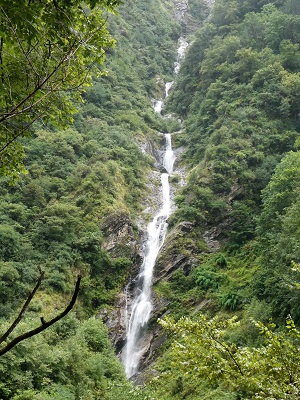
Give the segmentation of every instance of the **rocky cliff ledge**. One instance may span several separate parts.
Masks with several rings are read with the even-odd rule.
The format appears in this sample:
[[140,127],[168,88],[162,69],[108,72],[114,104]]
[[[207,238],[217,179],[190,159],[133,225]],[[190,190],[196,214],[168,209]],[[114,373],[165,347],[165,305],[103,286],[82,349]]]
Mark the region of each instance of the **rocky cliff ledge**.
[[120,211],[109,215],[101,224],[101,229],[103,233],[104,239],[102,245],[103,249],[109,252],[110,256],[114,258],[121,257],[126,257],[132,260],[136,259],[138,247],[137,236],[137,230],[134,225],[129,216],[129,215],[124,212]]

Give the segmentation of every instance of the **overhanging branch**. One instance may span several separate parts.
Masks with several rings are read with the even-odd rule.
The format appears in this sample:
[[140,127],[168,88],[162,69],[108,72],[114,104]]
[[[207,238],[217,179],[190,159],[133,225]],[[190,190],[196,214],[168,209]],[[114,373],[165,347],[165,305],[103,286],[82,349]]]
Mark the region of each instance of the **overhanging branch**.
[[[63,312],[62,312],[51,320],[47,321],[41,316],[41,325],[38,327],[18,336],[9,342],[5,347],[0,350],[0,356],[4,355],[20,342],[24,340],[34,336],[40,333],[45,330],[58,321],[68,314],[72,309],[75,303],[78,296],[79,290],[80,288],[81,276],[79,275],[76,283],[72,298],[70,302]],[[25,305],[24,305],[22,310],[24,309]],[[23,312],[21,311],[19,315]],[[26,303],[29,300],[27,299]]]
[[27,309],[36,292],[40,286],[42,281],[44,278],[44,271],[40,271],[40,275],[38,280],[34,288],[30,294],[29,295],[20,312],[18,316],[9,328],[0,338],[0,344],[6,340],[7,338],[13,331],[19,323],[23,317],[25,312]]

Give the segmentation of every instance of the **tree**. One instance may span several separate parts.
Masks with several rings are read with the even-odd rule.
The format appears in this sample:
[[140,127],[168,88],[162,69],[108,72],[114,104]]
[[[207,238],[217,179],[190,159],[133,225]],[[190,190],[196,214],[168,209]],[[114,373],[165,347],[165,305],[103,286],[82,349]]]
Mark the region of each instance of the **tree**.
[[[201,314],[196,321],[185,317],[176,322],[168,318],[160,322],[174,337],[171,355],[172,359],[171,368],[165,374],[172,376],[182,376],[182,389],[185,381],[189,376],[194,382],[194,386],[205,379],[211,387],[222,386],[237,399],[298,399],[300,391],[299,383],[300,373],[299,363],[300,359],[299,344],[300,333],[292,319],[288,318],[286,322],[286,331],[280,332],[275,330],[275,324],[264,325],[263,323],[253,321],[263,338],[263,344],[259,347],[240,347],[228,340],[228,331],[236,328],[239,324],[235,317],[222,321],[216,317],[210,320]],[[166,376],[162,375],[165,381]]]
[[103,62],[106,49],[112,46],[114,42],[109,35],[106,26],[106,11],[114,11],[120,0],[87,0],[84,4],[79,0],[75,0],[71,3],[67,0],[38,1],[24,0],[13,2],[6,0],[0,0],[0,151],[0,174],[16,178],[18,174],[23,168],[22,163],[24,155],[23,147],[17,139],[28,134],[30,126],[37,120],[50,121],[56,124],[65,124],[71,120],[70,116],[75,110],[72,99],[80,100],[80,91],[82,86],[89,84],[93,72],[100,72],[99,67]]
[[299,258],[299,191],[300,151],[291,151],[285,155],[277,166],[273,175],[269,183],[262,192],[262,199],[263,205],[262,210],[257,227],[258,251],[260,268],[253,274],[253,287],[255,295],[260,299],[263,299],[272,305],[273,313],[273,317],[284,318],[287,314],[291,314],[294,320],[298,322],[300,318],[299,311],[299,292],[289,288],[290,284],[295,278],[290,268],[292,260],[298,262]]
[[291,151],[285,155],[276,168],[275,172],[266,188],[262,192],[263,208],[258,226],[258,231],[262,239],[263,237],[269,237],[271,232],[277,234],[281,231],[281,223],[282,217],[293,203],[297,200],[299,187],[299,183],[298,179],[300,170],[300,151]]

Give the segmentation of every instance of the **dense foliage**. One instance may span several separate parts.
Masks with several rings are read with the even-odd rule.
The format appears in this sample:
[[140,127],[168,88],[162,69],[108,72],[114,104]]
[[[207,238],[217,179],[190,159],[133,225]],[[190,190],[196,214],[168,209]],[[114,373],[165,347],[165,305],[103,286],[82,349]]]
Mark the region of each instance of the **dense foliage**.
[[[185,129],[176,135],[177,144],[186,146],[183,162],[188,173],[187,185],[176,193],[177,210],[170,220],[170,226],[175,232],[179,223],[189,221],[194,227],[179,234],[173,246],[174,254],[193,259],[193,267],[174,271],[169,279],[156,285],[156,295],[171,316],[160,321],[170,337],[152,375],[158,376],[143,388],[134,388],[128,383],[107,339],[107,330],[95,314],[112,307],[116,295],[128,278],[135,256],[126,245],[121,248],[117,256],[104,250],[105,234],[102,224],[109,218],[114,222],[125,215],[135,233],[134,221],[141,210],[141,201],[146,191],[146,175],[154,161],[139,150],[150,140],[155,141],[155,132],[173,129],[172,123],[155,115],[150,99],[163,97],[164,82],[171,80],[180,28],[179,24],[169,16],[174,14],[174,1],[129,0],[120,6],[119,17],[109,17],[107,23],[110,31],[117,40],[117,47],[107,49],[106,73],[93,78],[93,84],[78,98],[70,102],[69,91],[58,92],[59,101],[44,105],[49,113],[46,123],[35,123],[31,128],[31,140],[24,138],[18,143],[25,148],[27,173],[12,187],[8,179],[2,179],[0,191],[0,261],[1,291],[0,322],[4,331],[33,286],[40,266],[47,277],[15,334],[36,327],[41,316],[52,317],[67,304],[77,273],[84,277],[79,300],[73,313],[43,334],[20,344],[0,360],[0,396],[2,400],[155,399],[295,399],[299,397],[299,320],[299,249],[300,97],[300,12],[298,0],[216,0],[210,18],[194,35],[184,63],[168,101],[168,110],[185,119]],[[195,18],[190,20],[194,30],[198,19],[206,17],[203,1],[192,0],[189,7]],[[69,110],[77,108],[78,112],[64,131],[56,124]],[[111,40],[102,26],[105,40],[98,45],[106,47]],[[31,2],[41,11],[40,18],[44,15],[43,2]],[[52,2],[61,12],[66,1]],[[20,161],[20,152],[16,148],[11,155]],[[15,177],[15,171],[7,164],[7,174]],[[16,92],[24,96],[19,90],[20,80],[15,80]],[[50,31],[56,19],[49,14]],[[105,6],[111,7],[114,2],[100,2]],[[184,26],[184,32],[192,32],[192,27]],[[93,10],[97,2],[87,1]],[[3,50],[8,48],[7,41],[3,40]]]
[[[167,330],[171,332],[175,340],[168,356],[172,358],[171,368],[167,368],[161,364],[162,372],[160,379],[168,382],[169,389],[173,394],[172,398],[176,399],[187,398],[234,399],[297,399],[299,395],[299,343],[300,333],[295,327],[294,322],[287,318],[285,331],[280,333],[274,331],[275,324],[266,325],[253,321],[253,324],[261,335],[262,339],[261,346],[256,348],[243,346],[238,346],[227,337],[230,332],[239,328],[239,322],[234,318],[221,321],[216,318],[209,320],[202,315],[195,321],[183,317],[177,322],[167,319],[161,322]],[[160,395],[162,399],[170,399],[168,395],[164,397],[165,389]]]
[[[19,139],[17,147],[25,149],[27,174],[22,174],[13,185],[10,178],[15,171],[9,163],[5,163],[9,177],[1,179],[0,222],[0,260],[1,292],[0,319],[2,333],[17,315],[29,292],[33,287],[39,274],[38,267],[45,271],[45,278],[14,336],[40,325],[41,316],[48,320],[57,314],[68,304],[77,274],[83,275],[78,302],[72,314],[39,336],[23,342],[1,358],[0,399],[58,399],[63,400],[133,398],[138,394],[126,380],[121,365],[115,356],[107,337],[107,331],[100,319],[93,318],[102,310],[111,308],[119,290],[127,281],[129,273],[136,256],[128,246],[119,247],[117,254],[110,255],[104,248],[105,233],[102,228],[107,218],[111,219],[112,228],[123,217],[132,228],[132,235],[137,234],[133,220],[141,210],[140,202],[145,191],[146,175],[154,160],[140,151],[148,140],[156,141],[156,130],[164,128],[165,123],[154,114],[151,100],[153,96],[162,96],[162,80],[171,74],[176,54],[176,42],[179,30],[178,22],[166,17],[172,10],[172,4],[154,1],[126,2],[119,8],[119,15],[110,16],[107,21],[108,29],[117,42],[114,49],[109,48],[111,40],[102,22],[103,12],[95,7],[97,2],[90,1],[92,23],[98,25],[99,31],[93,40],[98,40],[97,48],[93,48],[93,42],[87,43],[86,53],[78,55],[68,72],[60,71],[77,80],[67,82],[55,96],[41,106],[47,109],[47,118],[30,126],[31,138]],[[57,7],[64,17],[77,23],[68,39],[78,34],[79,25],[88,22],[75,19],[83,10],[76,8],[80,2],[72,2],[74,8],[68,8],[65,1],[51,2],[35,2],[23,20],[18,13],[13,16],[29,23],[36,14],[35,23],[40,30],[34,34],[44,35],[43,29],[49,30],[63,40],[64,31],[57,28],[56,24],[65,23],[54,14],[45,11],[45,7]],[[93,84],[82,93],[83,101],[77,98],[71,103],[71,93],[65,90],[69,84],[77,85],[83,74],[90,73],[84,66],[82,57],[89,61],[100,46],[107,50],[106,72],[93,77]],[[14,80],[11,76],[13,92],[23,97],[26,89],[21,83],[25,78]],[[23,114],[14,126],[17,133],[33,118],[31,114]],[[11,162],[21,161],[19,150],[10,146]],[[64,119],[71,110],[78,109],[73,121]],[[142,18],[143,25],[138,28],[138,16],[150,14],[152,19]],[[29,41],[35,49],[39,37],[33,36]],[[111,8],[114,2],[102,1],[101,5]],[[65,130],[61,128],[60,119],[69,123]],[[23,63],[17,58],[18,66],[28,72]],[[42,25],[45,18],[50,19],[47,28]],[[13,10],[14,3],[6,4],[9,11]],[[11,47],[4,40],[5,50]],[[29,30],[24,27],[24,38]],[[98,33],[104,35],[100,41]],[[102,60],[102,49],[98,55]],[[30,57],[36,56],[32,50]]]
[[23,149],[18,139],[24,135],[28,135],[30,126],[37,120],[45,122],[50,120],[54,123],[64,125],[71,121],[71,115],[75,110],[72,99],[80,99],[80,92],[78,88],[91,82],[92,71],[99,71],[99,66],[103,63],[105,50],[114,44],[108,33],[105,21],[107,12],[114,10],[115,6],[119,4],[119,0],[95,0],[87,1],[84,5],[78,0],[71,3],[63,0],[53,1],[13,2],[3,0],[0,5],[1,26],[0,31],[0,56],[1,74],[0,87],[1,91],[0,102],[0,174],[15,178],[23,168]]
[[298,318],[297,296],[289,289],[288,284],[293,278],[291,271],[291,260],[298,261],[297,238],[297,196],[299,189],[298,176],[300,112],[298,95],[299,91],[300,55],[299,42],[300,36],[300,17],[297,2],[239,2],[229,1],[215,1],[211,18],[197,33],[188,53],[175,89],[170,99],[169,108],[184,117],[186,122],[186,133],[180,137],[187,146],[185,161],[191,167],[188,183],[176,197],[178,209],[171,219],[172,224],[185,220],[192,221],[198,232],[212,235],[220,244],[225,263],[219,266],[209,257],[202,256],[202,264],[195,273],[194,283],[202,290],[213,292],[220,306],[229,310],[238,309],[250,303],[253,296],[270,303],[273,316],[285,318],[290,312],[294,318]]
[[[194,267],[175,271],[169,281],[156,284],[156,295],[168,302],[168,308],[174,319],[167,319],[161,323],[173,335],[171,348],[167,347],[156,365],[160,375],[149,387],[154,398],[171,399],[278,399],[299,397],[298,372],[299,332],[295,326],[299,321],[298,265],[299,261],[299,151],[300,117],[299,101],[300,47],[300,9],[297,1],[252,1],[216,0],[210,18],[196,34],[190,47],[168,104],[169,109],[184,118],[186,128],[177,141],[186,146],[184,161],[189,174],[187,184],[176,195],[177,210],[170,220],[173,230],[179,222],[188,221],[193,222],[193,229],[177,240],[172,249],[177,248],[177,254],[194,258]],[[239,315],[239,323],[226,319],[233,314]],[[209,319],[199,312],[213,316],[218,313],[220,319]],[[275,322],[268,326],[270,318]],[[162,254],[162,264],[166,255]]]

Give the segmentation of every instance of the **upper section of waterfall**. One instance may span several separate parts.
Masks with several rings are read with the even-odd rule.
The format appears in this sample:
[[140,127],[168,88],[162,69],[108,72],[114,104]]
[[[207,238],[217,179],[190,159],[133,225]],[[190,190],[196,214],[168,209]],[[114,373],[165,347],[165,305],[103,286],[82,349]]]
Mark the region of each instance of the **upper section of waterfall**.
[[175,159],[175,157],[174,153],[172,149],[171,140],[171,135],[169,134],[165,134],[166,147],[164,156],[163,161],[163,165],[167,172],[170,174],[173,172],[173,167]]
[[161,113],[164,103],[162,100],[152,100],[153,107],[155,112],[157,113]]
[[[174,63],[174,74],[177,75],[179,71],[180,67],[185,55],[185,52],[189,44],[186,40],[186,39],[181,37],[178,41],[177,57],[175,62]],[[160,114],[164,106],[163,98],[158,100],[152,99],[152,103],[154,110],[156,113]],[[165,98],[167,98],[172,87],[174,82],[170,81],[171,82],[166,82],[165,87],[164,99]]]
[[172,80],[171,82],[167,82],[165,86],[165,98],[167,98],[169,94],[170,89],[171,89],[174,82]]
[[180,67],[185,55],[185,52],[189,44],[184,38],[179,38],[178,42],[179,46],[177,52],[177,59],[175,62],[174,66],[174,70],[175,74],[178,74]]

